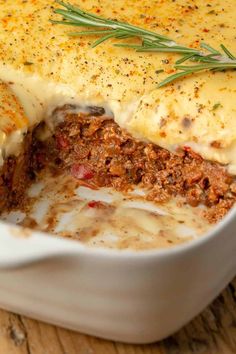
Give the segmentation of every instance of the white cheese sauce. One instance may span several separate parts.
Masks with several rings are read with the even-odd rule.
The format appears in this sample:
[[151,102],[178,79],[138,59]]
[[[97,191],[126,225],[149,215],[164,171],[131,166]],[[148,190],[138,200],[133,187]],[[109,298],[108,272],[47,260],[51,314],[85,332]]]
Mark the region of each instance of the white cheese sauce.
[[30,199],[26,208],[3,215],[3,220],[35,230],[47,232],[58,237],[69,237],[85,244],[90,247],[104,247],[108,248],[141,250],[171,247],[191,240],[200,237],[209,230],[211,226],[201,214],[202,208],[192,208],[184,203],[180,198],[174,198],[164,204],[145,201],[145,190],[135,190],[129,193],[123,194],[108,188],[101,188],[97,190],[82,186],[76,180],[69,176],[57,176],[57,181],[55,185],[55,178],[49,174],[42,173],[37,183],[31,186],[28,192]]

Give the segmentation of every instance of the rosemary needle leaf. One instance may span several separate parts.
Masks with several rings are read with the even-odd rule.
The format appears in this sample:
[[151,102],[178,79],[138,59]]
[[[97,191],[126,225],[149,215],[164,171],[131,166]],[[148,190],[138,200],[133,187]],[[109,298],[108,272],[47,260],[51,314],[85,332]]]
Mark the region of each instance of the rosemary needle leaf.
[[[92,31],[86,31],[70,32],[66,33],[70,36],[82,36],[93,35],[110,34],[114,32],[112,31],[106,30],[102,31],[104,30],[96,30]],[[93,48],[93,45],[92,46]]]
[[142,46],[135,44],[130,44],[126,43],[128,44],[121,43],[117,43],[113,45],[116,47],[131,48],[136,49],[134,50],[139,50],[137,49],[142,48]]
[[136,35],[128,34],[118,34],[117,33],[116,38],[121,39],[126,39],[134,37]]
[[164,52],[181,53],[187,53],[196,54],[196,52],[191,49],[182,48],[168,47],[162,47],[156,46],[158,47],[147,47],[138,49],[137,51],[142,52]]
[[191,70],[189,69],[196,71],[202,70],[221,69],[225,69],[232,68],[230,69],[236,68],[236,61],[233,63],[226,63],[216,62],[203,64],[191,66],[189,66],[175,65],[175,68],[181,70]]
[[213,54],[218,55],[222,54],[217,50],[213,48],[209,45],[203,42],[200,46],[202,47],[200,48],[203,48],[207,50]]
[[191,54],[184,56],[178,60],[177,60],[175,64],[180,64],[192,58],[193,59],[195,55],[195,53],[191,53]]
[[[54,13],[62,15],[64,19],[68,19],[73,21],[74,22],[78,22],[78,18],[76,14],[72,12],[67,11],[59,9],[54,11],[56,12]],[[92,20],[85,18],[81,17],[79,23],[84,25],[85,26],[92,26],[99,27],[103,27],[105,26],[101,23],[97,23],[95,24]]]
[[222,44],[220,45],[222,49],[228,57],[232,60],[236,60],[236,57]]
[[109,39],[110,38],[114,37],[114,35],[115,34],[111,33],[107,35],[102,37],[96,41],[92,44],[92,48],[94,48],[103,42]]
[[71,26],[75,26],[84,27],[84,25],[76,22],[62,21],[60,21],[50,20],[51,23],[56,24],[61,24]]
[[157,85],[158,88],[160,88],[182,77],[187,75],[188,74],[192,72],[180,72],[169,76]]

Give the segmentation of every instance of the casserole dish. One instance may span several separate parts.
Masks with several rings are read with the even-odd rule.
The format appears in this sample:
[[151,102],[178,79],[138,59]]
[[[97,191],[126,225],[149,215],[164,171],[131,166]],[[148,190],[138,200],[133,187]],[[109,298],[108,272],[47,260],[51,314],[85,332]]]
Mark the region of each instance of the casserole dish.
[[[1,218],[0,231],[0,305],[8,309],[101,337],[136,343],[146,343],[164,338],[178,329],[198,313],[222,290],[235,274],[235,211],[233,207],[236,197],[235,166],[235,71],[204,71],[162,88],[155,87],[171,69],[170,65],[176,59],[176,54],[150,53],[136,52],[104,43],[92,51],[89,37],[68,38],[64,28],[65,21],[50,23],[55,3],[40,0],[36,2],[11,1],[6,5],[0,3],[1,20],[0,75],[1,80],[0,161],[1,166],[0,195]],[[157,2],[144,1],[140,4],[121,0],[115,3],[93,1],[89,4],[79,3],[90,11],[127,20],[130,16],[134,24],[141,24],[149,30],[160,26],[162,35],[168,33],[188,43],[191,48],[199,47],[199,35],[215,46],[223,39],[226,45],[234,43],[233,0],[226,0],[223,11],[218,3],[207,14],[204,0],[195,0],[191,6],[181,0],[160,2],[159,23],[153,13]],[[104,239],[97,233],[98,219],[110,227]],[[50,233],[68,237],[74,236],[82,242],[52,237]],[[74,218],[65,213],[68,203]],[[49,181],[44,179],[43,171],[50,172]],[[83,224],[82,213],[92,228]],[[113,228],[123,217],[122,227]],[[220,220],[219,224],[210,228],[210,224]],[[138,225],[137,233],[132,225],[133,221]],[[164,72],[159,72],[156,66],[164,67]],[[169,50],[177,44],[171,40]],[[74,10],[68,9],[70,16],[74,16]],[[61,186],[61,180],[65,173],[66,179]],[[51,214],[44,216],[47,207]],[[222,25],[223,20],[227,21],[227,26]],[[186,14],[186,23],[181,18]]]

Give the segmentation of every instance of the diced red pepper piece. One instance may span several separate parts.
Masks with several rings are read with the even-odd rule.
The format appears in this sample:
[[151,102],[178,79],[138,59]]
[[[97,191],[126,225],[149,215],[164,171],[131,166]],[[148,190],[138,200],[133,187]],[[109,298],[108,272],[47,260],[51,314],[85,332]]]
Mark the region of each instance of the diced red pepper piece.
[[56,138],[57,147],[60,149],[64,149],[63,150],[68,148],[69,146],[69,140],[63,135],[58,135]]
[[88,206],[91,208],[98,208],[103,207],[103,203],[99,201],[95,201],[93,200],[89,202],[88,201]]
[[188,146],[183,146],[184,151],[191,151],[191,148]]
[[200,155],[192,150],[192,148],[188,146],[184,146],[183,149],[183,150],[187,152],[194,158],[199,160],[203,160],[202,159],[201,155]]
[[87,180],[93,178],[94,174],[92,170],[88,167],[84,165],[80,164],[73,164],[71,168],[71,175],[77,179],[83,179]]

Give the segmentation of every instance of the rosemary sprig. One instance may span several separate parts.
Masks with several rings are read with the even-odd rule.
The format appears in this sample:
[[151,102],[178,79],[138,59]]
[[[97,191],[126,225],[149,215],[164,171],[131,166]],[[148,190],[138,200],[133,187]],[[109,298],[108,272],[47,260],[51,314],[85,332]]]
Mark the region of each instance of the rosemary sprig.
[[[182,77],[201,71],[207,70],[216,71],[220,71],[236,69],[236,57],[221,43],[221,51],[213,48],[205,43],[201,43],[202,51],[180,45],[166,36],[123,22],[115,20],[103,18],[99,16],[84,11],[77,7],[59,0],[55,1],[64,8],[55,9],[54,12],[62,16],[63,20],[59,21],[51,20],[51,23],[67,25],[78,27],[87,27],[93,29],[67,33],[71,36],[85,36],[94,35],[99,37],[92,45],[93,48],[106,41],[112,38],[123,40],[124,39],[137,38],[141,40],[141,44],[131,43],[116,43],[115,46],[120,47],[131,48],[139,52],[161,52],[182,54],[181,58],[175,62],[174,67],[176,73],[167,77],[166,79],[159,83],[158,87],[164,86]],[[188,63],[188,65],[180,65],[184,63]],[[193,61],[196,64],[192,65]]]

